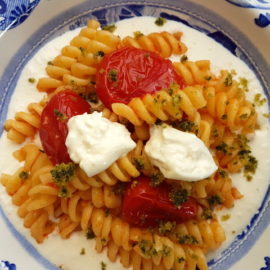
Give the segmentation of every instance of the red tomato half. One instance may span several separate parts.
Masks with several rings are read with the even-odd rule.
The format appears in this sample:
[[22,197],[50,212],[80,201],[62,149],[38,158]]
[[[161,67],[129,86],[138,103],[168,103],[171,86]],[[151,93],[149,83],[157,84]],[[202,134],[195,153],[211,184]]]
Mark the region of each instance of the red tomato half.
[[91,108],[89,104],[85,100],[75,93],[71,91],[66,90],[58,93],[52,97],[44,109],[41,115],[41,125],[39,131],[39,133],[43,148],[45,152],[49,157],[54,165],[62,162],[67,163],[71,161],[66,147],[65,142],[67,136],[68,130],[67,123],[68,119],[75,115],[79,115],[85,113],[89,113]]
[[157,187],[152,187],[150,184],[150,179],[146,177],[142,176],[137,179],[138,183],[135,187],[129,187],[124,195],[122,213],[124,221],[125,220],[132,225],[146,227],[153,226],[157,225],[157,221],[161,220],[182,222],[193,218],[196,216],[198,209],[198,204],[193,198],[189,197],[187,201],[178,208],[172,204],[169,198],[169,193],[171,188],[167,183],[163,183]]
[[175,71],[170,60],[164,59],[155,53],[140,49],[129,47],[124,47],[105,56],[101,62],[97,74],[97,80],[96,89],[99,97],[106,107],[110,107],[112,103],[118,102],[127,103],[134,97],[141,97],[148,93],[153,93],[163,88],[167,88],[174,82],[178,84],[183,89],[183,80]]

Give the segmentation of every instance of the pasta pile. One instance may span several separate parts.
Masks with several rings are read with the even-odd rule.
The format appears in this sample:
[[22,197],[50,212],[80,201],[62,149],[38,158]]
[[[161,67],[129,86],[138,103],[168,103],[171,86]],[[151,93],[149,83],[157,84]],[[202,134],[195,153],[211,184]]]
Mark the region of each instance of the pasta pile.
[[[111,110],[103,105],[97,105],[94,110],[101,111],[107,119],[132,127],[132,137],[136,142],[136,148],[115,162],[107,170],[89,178],[84,171],[74,164],[66,164],[69,175],[65,185],[56,182],[57,165],[53,166],[45,152],[31,141],[40,125],[40,116],[47,101],[57,92],[68,89],[85,96],[95,92],[95,77],[98,66],[104,55],[125,46],[147,49],[167,58],[174,54],[183,54],[188,48],[181,41],[182,33],[172,33],[164,32],[121,39],[108,31],[99,29],[100,25],[96,20],[90,20],[87,26],[70,43],[62,49],[61,53],[46,66],[48,77],[39,79],[37,86],[38,90],[46,92],[48,97],[38,103],[31,103],[28,107],[28,112],[17,112],[14,119],[6,120],[5,125],[8,138],[18,144],[28,140],[18,151],[14,152],[14,157],[23,164],[13,175],[3,174],[0,179],[12,201],[18,208],[18,214],[37,242],[41,244],[52,231],[57,230],[63,239],[67,238],[76,231],[84,231],[87,238],[95,237],[97,253],[107,249],[108,256],[113,263],[118,257],[125,268],[132,266],[134,270],[149,270],[176,269],[203,270],[208,269],[205,256],[207,252],[218,248],[226,238],[223,230],[215,214],[215,209],[224,207],[229,208],[233,207],[235,201],[243,196],[233,185],[229,174],[245,170],[251,158],[246,134],[254,132],[257,126],[257,114],[253,106],[245,97],[245,92],[229,71],[222,70],[217,77],[210,71],[210,62],[206,60],[192,62],[187,60],[173,63],[175,70],[184,79],[185,87],[181,90],[177,84],[152,94],[134,98],[128,104],[120,103],[113,103]],[[219,169],[209,178],[195,182],[176,181],[165,179],[170,185],[177,185],[186,190],[200,205],[196,219],[174,224],[171,230],[163,231],[157,228],[150,230],[134,227],[121,219],[122,191],[124,185],[140,175],[152,177],[157,173],[156,168],[152,165],[144,151],[145,144],[149,138],[150,125],[168,123],[178,129],[196,134],[212,152]],[[251,171],[245,172],[250,176]]]

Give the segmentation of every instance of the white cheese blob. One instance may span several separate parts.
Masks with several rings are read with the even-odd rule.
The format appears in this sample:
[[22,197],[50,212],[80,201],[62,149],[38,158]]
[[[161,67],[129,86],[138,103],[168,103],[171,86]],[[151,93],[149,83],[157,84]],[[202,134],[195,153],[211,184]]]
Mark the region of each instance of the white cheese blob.
[[200,139],[196,136],[194,134],[180,131],[170,126],[166,125],[167,126],[153,126],[150,131],[151,136],[149,141],[146,143],[145,150],[146,154],[150,157],[152,163],[159,168],[165,177],[170,179],[190,181],[197,181],[208,177],[214,173],[217,169],[217,167],[208,149]]
[[71,160],[79,165],[86,173],[90,177],[95,175],[105,170],[119,158],[123,156],[136,147],[136,143],[131,138],[129,132],[124,125],[114,122],[102,117],[102,113],[95,112],[91,114],[84,114],[75,116],[69,119],[68,124],[68,133],[65,144],[66,144]]

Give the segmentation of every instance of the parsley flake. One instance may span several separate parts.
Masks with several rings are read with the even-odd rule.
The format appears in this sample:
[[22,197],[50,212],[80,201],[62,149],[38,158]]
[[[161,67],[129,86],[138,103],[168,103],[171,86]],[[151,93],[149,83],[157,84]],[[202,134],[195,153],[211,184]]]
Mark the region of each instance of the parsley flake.
[[36,79],[34,78],[28,78],[28,82],[31,83],[35,83]]
[[155,24],[158,26],[163,26],[167,21],[167,19],[160,17],[159,17],[155,20]]
[[188,191],[185,189],[181,189],[173,188],[169,194],[169,197],[171,201],[176,207],[180,207],[182,204],[188,200]]
[[108,76],[109,81],[113,82],[117,82],[118,78],[118,73],[116,72],[119,72],[115,69],[110,69],[107,76]]
[[178,243],[180,244],[195,245],[199,243],[197,239],[192,235],[182,235],[178,236]]
[[231,86],[233,82],[233,78],[231,73],[229,73],[225,79],[224,81],[224,85],[228,87],[229,86]]
[[20,179],[25,180],[29,178],[29,173],[25,171],[21,171],[23,172],[20,172],[19,177]]
[[106,270],[107,265],[102,261],[101,262],[101,270]]
[[105,30],[111,32],[111,33],[115,31],[116,29],[116,28],[115,24],[110,24],[112,25],[105,25],[100,28],[103,30]]

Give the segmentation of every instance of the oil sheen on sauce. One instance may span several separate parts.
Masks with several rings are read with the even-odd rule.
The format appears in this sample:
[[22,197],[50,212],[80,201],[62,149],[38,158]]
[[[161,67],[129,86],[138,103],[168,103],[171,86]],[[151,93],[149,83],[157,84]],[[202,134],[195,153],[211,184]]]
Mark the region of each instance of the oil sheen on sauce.
[[[233,180],[233,185],[237,187],[244,196],[241,200],[235,202],[235,206],[231,209],[223,210],[218,213],[219,219],[225,231],[227,239],[220,249],[208,255],[209,259],[214,258],[233,241],[237,234],[241,232],[248,224],[260,205],[269,184],[270,166],[270,161],[267,157],[270,150],[270,130],[268,120],[262,117],[262,113],[267,113],[267,104],[258,108],[260,129],[256,131],[251,142],[251,147],[254,155],[258,160],[258,167],[257,172],[254,178],[251,182],[247,182],[241,174],[236,174],[232,176]],[[253,90],[247,93],[247,96],[251,101],[256,93],[263,94],[261,86],[252,71],[241,61],[220,45],[203,34],[178,22],[168,21],[162,26],[154,25],[155,18],[149,17],[139,17],[117,22],[115,34],[123,37],[128,35],[133,36],[133,32],[139,31],[145,34],[152,32],[168,31],[173,32],[180,31],[184,32],[183,41],[188,47],[187,57],[192,61],[206,59],[211,60],[211,68],[215,73],[222,69],[236,70],[239,77],[244,77],[249,80],[249,88]],[[57,266],[62,265],[65,270],[88,270],[90,265],[92,270],[97,270],[101,269],[100,262],[103,261],[108,265],[110,270],[125,269],[118,263],[110,263],[105,253],[97,254],[94,249],[95,241],[87,240],[83,233],[74,233],[68,240],[62,240],[56,232],[51,234],[42,244],[37,244],[32,238],[28,229],[24,228],[21,219],[17,217],[17,207],[13,206],[9,197],[2,186],[0,186],[0,202],[7,216],[21,234],[25,236],[30,243],[46,258]],[[35,88],[35,84],[30,84],[27,78],[34,78],[37,80],[39,77],[46,76],[45,69],[47,62],[51,60],[60,53],[61,48],[68,44],[71,39],[80,31],[78,29],[74,31],[66,33],[48,43],[37,52],[24,68],[19,79],[10,103],[7,118],[13,118],[16,111],[23,111],[27,108],[28,103],[38,101],[42,98],[43,94],[38,92]],[[0,140],[1,157],[0,162],[0,173],[14,173],[19,164],[12,156],[12,152],[16,150],[20,147],[7,140],[5,131]],[[230,215],[229,219],[225,221],[221,221],[222,215]],[[173,56],[172,61],[179,61],[179,56]],[[85,248],[85,255],[80,255],[81,248]]]

